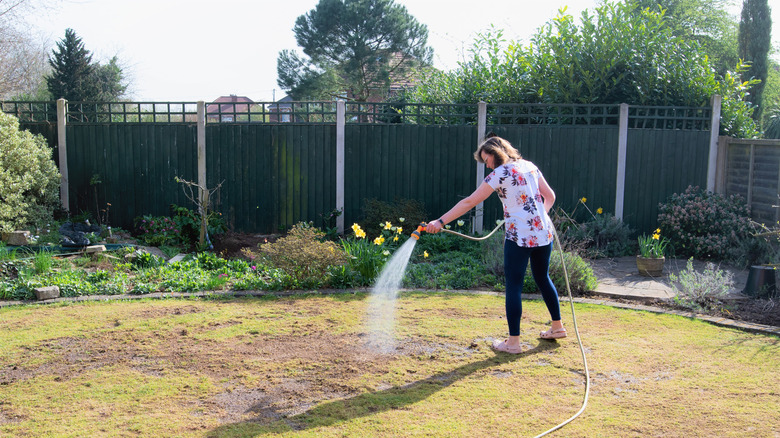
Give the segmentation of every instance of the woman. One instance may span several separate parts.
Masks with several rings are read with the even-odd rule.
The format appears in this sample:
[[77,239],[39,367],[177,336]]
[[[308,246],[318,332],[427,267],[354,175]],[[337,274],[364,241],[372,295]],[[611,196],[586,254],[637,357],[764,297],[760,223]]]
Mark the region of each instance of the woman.
[[520,344],[520,323],[522,312],[521,296],[524,277],[529,260],[533,276],[541,292],[552,319],[551,329],[540,333],[542,339],[564,338],[567,334],[561,320],[558,293],[549,276],[549,265],[553,242],[553,225],[547,213],[555,202],[555,194],[534,164],[521,158],[519,151],[503,138],[495,136],[486,139],[475,152],[474,158],[494,170],[472,194],[458,203],[439,219],[428,224],[425,232],[437,233],[449,222],[455,220],[489,197],[494,190],[503,202],[505,223],[504,262],[506,282],[506,313],[510,336],[503,341],[494,340],[493,349],[514,354],[522,352]]

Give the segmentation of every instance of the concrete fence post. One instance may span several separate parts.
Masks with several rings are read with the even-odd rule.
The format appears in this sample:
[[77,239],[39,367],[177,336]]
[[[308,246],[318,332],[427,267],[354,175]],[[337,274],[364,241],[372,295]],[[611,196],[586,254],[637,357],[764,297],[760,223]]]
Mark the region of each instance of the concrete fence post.
[[[486,102],[480,100],[478,107],[477,145],[481,144],[486,134]],[[482,233],[484,229],[484,202],[477,204],[475,211],[475,219],[472,225],[472,233],[477,234]],[[476,187],[479,187],[485,177],[485,163],[477,163],[476,174]]]
[[61,175],[60,193],[62,209],[69,212],[69,184],[66,136],[67,104],[65,99],[61,98],[57,100],[57,139],[59,166],[59,171]]
[[206,159],[206,131],[205,126],[206,122],[205,109],[205,101],[197,101],[197,157],[198,175],[199,197],[198,199],[201,206],[205,205],[207,188]]
[[344,212],[345,196],[344,192],[345,176],[345,125],[346,121],[345,100],[338,99],[336,107],[336,209],[343,213],[337,217],[336,226],[339,234],[344,234]]
[[625,181],[626,175],[627,141],[628,118],[629,112],[629,105],[624,103],[620,105],[619,121],[618,140],[617,169],[616,182],[615,209],[615,217],[622,221],[624,212]]
[[714,193],[716,189],[716,177],[718,162],[718,146],[719,124],[721,112],[722,99],[720,95],[713,95],[711,101],[712,110],[711,121],[711,128],[709,144],[708,170],[707,175],[707,190]]

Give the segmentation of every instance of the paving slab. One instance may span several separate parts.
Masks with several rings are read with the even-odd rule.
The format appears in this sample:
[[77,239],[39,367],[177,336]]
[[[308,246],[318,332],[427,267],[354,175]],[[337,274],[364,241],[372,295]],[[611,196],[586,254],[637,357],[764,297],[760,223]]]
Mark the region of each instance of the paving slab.
[[[669,300],[676,296],[669,275],[673,274],[677,275],[687,267],[687,259],[667,259],[661,277],[647,277],[640,275],[636,266],[636,256],[627,256],[625,257],[597,259],[589,260],[594,273],[598,280],[598,285],[592,292],[609,298],[632,299],[640,301]],[[727,271],[733,275],[734,283],[726,299],[747,299],[741,292],[744,288],[747,280],[748,270],[735,268],[727,265],[717,265],[719,269]],[[699,272],[705,270],[706,262],[693,261],[693,268]]]

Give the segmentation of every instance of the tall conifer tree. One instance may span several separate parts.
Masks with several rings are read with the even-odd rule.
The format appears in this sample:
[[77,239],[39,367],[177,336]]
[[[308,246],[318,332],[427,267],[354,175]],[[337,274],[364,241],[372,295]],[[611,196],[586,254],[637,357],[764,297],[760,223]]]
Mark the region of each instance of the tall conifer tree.
[[768,74],[768,55],[771,43],[771,32],[772,24],[769,5],[767,0],[744,0],[741,16],[738,41],[740,58],[752,65],[746,74],[746,78],[755,78],[762,81],[751,88],[749,101],[757,107],[753,114],[754,120],[760,120],[762,109],[762,97]]
[[53,52],[53,57],[48,58],[53,72],[46,78],[48,89],[54,99],[63,98],[70,101],[80,101],[91,100],[97,93],[97,88],[94,82],[94,67],[92,63],[92,56],[81,40],[72,29],[66,29],[65,38],[57,43],[57,47]]

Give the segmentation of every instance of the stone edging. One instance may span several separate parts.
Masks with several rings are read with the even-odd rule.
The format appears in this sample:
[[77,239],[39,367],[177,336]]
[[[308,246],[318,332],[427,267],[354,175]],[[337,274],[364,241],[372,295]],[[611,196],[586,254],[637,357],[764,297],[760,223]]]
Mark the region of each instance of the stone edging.
[[[302,290],[282,291],[257,291],[253,290],[239,291],[210,291],[187,293],[153,293],[141,295],[97,295],[74,297],[65,297],[40,301],[0,301],[0,308],[34,304],[49,304],[65,302],[76,302],[136,300],[150,298],[158,299],[177,298],[202,298],[218,296],[223,297],[252,297],[275,296],[283,297],[310,294],[320,294],[324,295],[363,292],[371,292],[367,287],[349,290],[339,289]],[[706,321],[716,325],[758,333],[780,336],[780,327],[751,323],[690,312],[672,310],[640,304],[622,303],[608,300],[587,298],[573,298],[573,302],[587,304],[606,305],[618,308],[676,315]],[[438,292],[467,293],[473,294],[502,295],[504,293],[492,291],[459,290],[437,291]],[[535,294],[524,294],[524,299],[542,300],[541,295]],[[401,289],[402,292],[427,292],[419,289]],[[565,302],[568,298],[564,296],[561,300]]]

